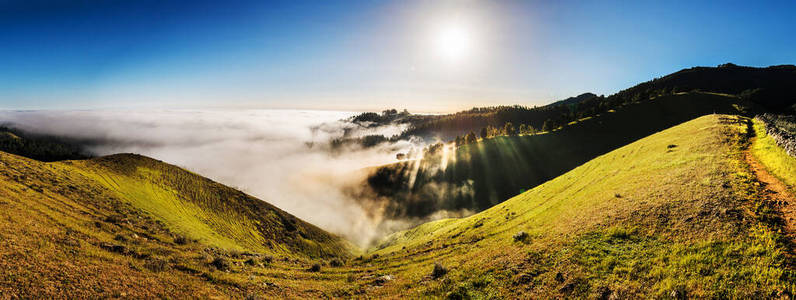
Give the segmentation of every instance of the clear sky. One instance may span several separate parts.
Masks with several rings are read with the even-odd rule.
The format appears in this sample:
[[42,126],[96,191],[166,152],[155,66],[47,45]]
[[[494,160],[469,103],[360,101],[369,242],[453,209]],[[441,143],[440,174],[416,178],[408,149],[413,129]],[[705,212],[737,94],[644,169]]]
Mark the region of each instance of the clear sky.
[[221,107],[371,110],[393,107],[412,111],[439,112],[496,104],[538,105],[586,92],[610,94],[626,87],[688,67],[729,62],[755,66],[796,63],[796,5],[794,1],[356,1],[116,1],[0,1],[0,109],[176,108]]

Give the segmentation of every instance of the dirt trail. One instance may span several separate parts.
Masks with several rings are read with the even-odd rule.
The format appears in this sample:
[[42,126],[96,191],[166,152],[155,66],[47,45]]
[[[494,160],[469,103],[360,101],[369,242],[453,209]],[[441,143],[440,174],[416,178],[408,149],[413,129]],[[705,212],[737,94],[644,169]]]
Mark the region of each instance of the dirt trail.
[[754,156],[751,151],[746,150],[746,160],[756,175],[757,180],[765,184],[766,191],[765,192],[766,201],[774,201],[776,206],[782,213],[783,220],[785,224],[786,234],[792,242],[796,243],[796,198],[786,185],[777,178],[768,172],[765,168]]

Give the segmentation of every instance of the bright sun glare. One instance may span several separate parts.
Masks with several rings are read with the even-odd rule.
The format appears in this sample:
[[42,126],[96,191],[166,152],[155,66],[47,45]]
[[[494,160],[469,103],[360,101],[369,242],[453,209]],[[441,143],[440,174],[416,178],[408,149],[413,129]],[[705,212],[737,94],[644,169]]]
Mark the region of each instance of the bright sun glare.
[[459,64],[471,54],[473,45],[472,34],[464,24],[456,23],[450,23],[440,26],[437,30],[435,40],[435,49],[438,56],[447,62]]

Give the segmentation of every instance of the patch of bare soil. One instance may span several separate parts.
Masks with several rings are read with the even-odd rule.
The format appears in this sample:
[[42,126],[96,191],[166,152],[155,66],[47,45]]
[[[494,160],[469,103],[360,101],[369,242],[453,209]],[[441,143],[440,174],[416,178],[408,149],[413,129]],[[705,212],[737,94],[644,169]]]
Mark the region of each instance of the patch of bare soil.
[[750,151],[746,151],[746,160],[755,174],[757,180],[765,185],[765,193],[766,201],[772,201],[775,207],[779,209],[782,214],[783,220],[785,224],[786,234],[792,242],[796,243],[796,199],[793,194],[786,185],[777,178],[768,172],[765,168],[754,156]]

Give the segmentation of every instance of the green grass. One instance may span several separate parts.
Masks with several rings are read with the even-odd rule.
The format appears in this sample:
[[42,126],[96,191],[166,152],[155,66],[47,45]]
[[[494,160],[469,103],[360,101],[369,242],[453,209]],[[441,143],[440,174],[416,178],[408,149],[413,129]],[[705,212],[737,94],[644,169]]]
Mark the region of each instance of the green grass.
[[123,154],[96,159],[70,162],[66,164],[114,192],[117,197],[148,213],[165,224],[171,231],[216,247],[229,250],[245,250],[283,255],[319,257],[346,256],[353,248],[343,240],[296,218],[260,200],[174,166],[141,156]]
[[[533,274],[533,288],[526,292],[542,297],[561,295],[562,286],[572,283],[570,294],[588,297],[607,290],[625,297],[664,297],[678,292],[694,297],[753,297],[793,288],[787,281],[793,273],[787,267],[781,235],[765,223],[746,223],[744,215],[750,197],[734,187],[740,184],[734,174],[739,171],[740,143],[746,129],[743,118],[711,115],[666,130],[601,156],[559,177],[476,215],[461,219],[450,219],[429,223],[391,236],[374,249],[375,253],[387,255],[430,249],[431,256],[455,265],[464,279],[471,270],[493,268],[492,276],[511,278],[502,268],[494,265],[503,257],[513,263],[513,273]],[[511,237],[519,231],[530,233],[530,242],[517,242]],[[463,255],[446,255],[441,249],[466,249]],[[560,283],[554,278],[560,272],[564,278]]]
[[[782,291],[794,291],[794,275],[780,229],[767,218],[769,211],[754,209],[762,191],[741,157],[747,143],[748,119],[734,116],[710,115],[670,128],[600,156],[572,170],[482,212],[466,218],[438,220],[390,236],[360,258],[345,258],[353,252],[339,239],[291,216],[261,201],[171,165],[136,155],[119,155],[83,161],[43,163],[0,152],[0,270],[0,294],[22,297],[83,298],[87,297],[180,298],[226,296],[232,297],[301,298],[596,298],[613,295],[623,298],[667,298],[673,295],[700,298],[764,298]],[[276,258],[266,266],[244,264],[252,255],[244,252],[271,253]],[[229,271],[218,271],[209,263],[220,256],[232,262]],[[441,263],[449,272],[440,278],[430,277],[435,263]],[[329,253],[342,253],[342,267],[329,265]],[[200,240],[182,245],[175,242],[176,233]],[[520,230],[529,234],[524,240],[513,238]],[[317,273],[308,270],[315,262],[323,265]],[[377,280],[385,274],[392,280]]]
[[787,184],[792,191],[796,191],[796,175],[796,158],[790,156],[780,147],[776,143],[774,139],[766,134],[765,125],[755,119],[754,124],[754,129],[757,137],[751,147],[752,152],[755,156],[766,168],[772,174],[780,179],[783,183]]
[[159,174],[151,170],[142,168],[137,170],[146,180],[125,176],[121,176],[98,169],[90,169],[90,171],[84,171],[84,175],[96,180],[117,193],[118,197],[162,220],[169,229],[190,239],[197,240],[208,245],[231,250],[243,250],[247,248],[262,251],[263,238],[249,230],[254,225],[247,219],[237,220],[235,215],[223,215],[212,210],[206,210],[190,202],[181,200],[178,193],[167,186],[155,184],[151,179]]
[[[561,175],[597,157],[657,132],[706,114],[717,113],[737,114],[740,110],[751,110],[752,105],[735,97],[705,93],[684,93],[677,95],[667,96],[624,106],[614,112],[581,120],[557,130],[541,134],[517,136],[503,136],[482,140],[474,144],[463,145],[444,157],[430,156],[418,162],[412,161],[385,166],[375,171],[371,179],[371,186],[381,195],[389,199],[386,211],[388,216],[427,216],[439,210],[449,210],[456,211],[462,209],[481,211]],[[366,200],[370,200],[370,194],[366,194]]]

